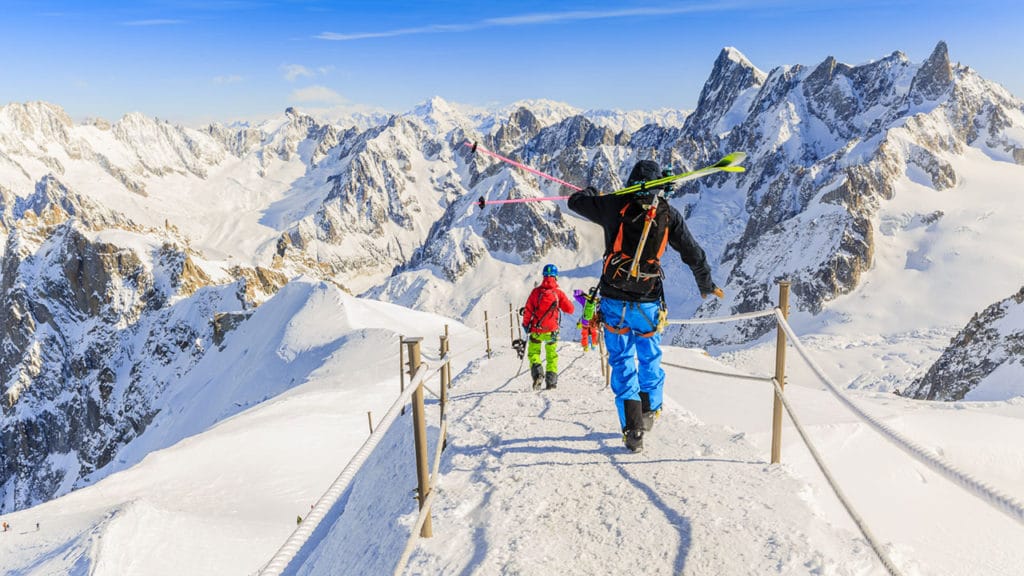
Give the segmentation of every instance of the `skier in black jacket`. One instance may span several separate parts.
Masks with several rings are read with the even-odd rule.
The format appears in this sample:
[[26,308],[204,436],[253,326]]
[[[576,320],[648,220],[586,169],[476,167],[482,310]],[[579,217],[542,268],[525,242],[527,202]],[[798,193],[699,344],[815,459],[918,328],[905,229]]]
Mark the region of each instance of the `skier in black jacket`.
[[[702,298],[712,294],[721,298],[724,294],[715,284],[704,252],[689,231],[680,213],[659,197],[661,190],[648,189],[625,195],[601,195],[591,186],[569,197],[568,207],[585,218],[600,225],[604,229],[605,243],[604,263],[600,284],[600,312],[605,331],[605,341],[612,370],[611,387],[614,393],[625,445],[633,452],[642,451],[644,430],[650,430],[661,409],[665,374],[661,366],[661,324],[665,311],[662,269],[660,259],[667,245],[677,251],[692,271]],[[657,162],[643,159],[632,168],[627,185],[655,180],[662,176]]]

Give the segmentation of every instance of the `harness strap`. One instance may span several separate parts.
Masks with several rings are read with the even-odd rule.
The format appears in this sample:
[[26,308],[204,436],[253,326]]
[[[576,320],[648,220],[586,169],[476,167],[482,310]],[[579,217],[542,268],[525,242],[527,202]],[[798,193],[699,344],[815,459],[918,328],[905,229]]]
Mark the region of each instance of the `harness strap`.
[[[652,328],[651,331],[641,333],[635,331],[626,323],[625,319],[626,311],[624,306],[622,315],[618,323],[614,326],[605,321],[604,325],[605,329],[617,335],[624,335],[632,331],[638,336],[644,338],[649,338],[660,332],[659,327],[652,324],[645,314],[641,314]],[[628,302],[627,306],[635,308],[636,302]],[[664,310],[664,304],[662,301],[660,309]]]

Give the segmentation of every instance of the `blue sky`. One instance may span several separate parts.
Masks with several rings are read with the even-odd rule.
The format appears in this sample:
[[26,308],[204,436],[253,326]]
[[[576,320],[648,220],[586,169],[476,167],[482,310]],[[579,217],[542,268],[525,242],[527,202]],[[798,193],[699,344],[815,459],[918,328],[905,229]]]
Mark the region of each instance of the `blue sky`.
[[966,64],[1024,98],[1024,73],[1017,61],[1024,52],[1024,1],[952,1],[798,0],[502,2],[402,0],[363,2],[308,0],[137,0],[132,2],[25,0],[0,0],[0,103],[44,100],[60,105],[76,120],[97,116],[112,120],[132,111],[187,124],[260,118],[282,113],[288,105],[311,111],[336,107],[369,107],[400,113],[435,95],[450,101],[478,105],[506,104],[525,98],[548,98],[584,108],[627,109],[692,108],[721,48],[735,46],[763,71],[785,64],[814,65],[830,55],[847,64],[861,64],[901,50],[914,62],[925,60],[939,40],[947,41],[952,60]]

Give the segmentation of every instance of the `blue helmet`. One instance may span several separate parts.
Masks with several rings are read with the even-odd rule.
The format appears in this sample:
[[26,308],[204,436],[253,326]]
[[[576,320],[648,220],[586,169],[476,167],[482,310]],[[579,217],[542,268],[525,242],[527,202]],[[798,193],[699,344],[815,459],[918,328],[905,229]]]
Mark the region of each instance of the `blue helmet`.
[[558,271],[557,267],[553,264],[548,264],[543,267],[542,275],[545,277],[558,277]]

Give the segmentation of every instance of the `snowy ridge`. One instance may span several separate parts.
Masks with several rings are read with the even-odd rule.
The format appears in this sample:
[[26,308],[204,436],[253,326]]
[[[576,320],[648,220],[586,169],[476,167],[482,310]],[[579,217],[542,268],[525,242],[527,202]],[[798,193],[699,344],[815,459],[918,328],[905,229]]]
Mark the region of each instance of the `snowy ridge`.
[[[437,335],[445,324],[478,323],[483,313],[521,302],[545,262],[558,263],[564,289],[591,287],[600,273],[601,233],[554,202],[476,208],[475,199],[556,195],[561,187],[466,151],[467,139],[566,180],[607,190],[619,186],[634,161],[649,157],[676,169],[705,164],[734,149],[748,152],[747,172],[690,183],[673,200],[704,247],[726,299],[701,301],[679,261],[666,262],[671,315],[708,317],[769,307],[779,278],[794,281],[792,324],[829,373],[893,426],[1018,499],[1024,480],[1019,443],[1024,418],[1015,379],[1020,317],[1005,296],[1020,289],[1023,237],[1024,103],[951,58],[942,42],[925,62],[912,63],[901,53],[854,67],[829,58],[814,66],[791,65],[763,73],[732,47],[722,51],[697,110],[611,113],[534,100],[503,111],[477,110],[435,98],[406,114],[336,126],[294,109],[265,123],[192,129],[137,115],[75,126],[59,107],[45,102],[0,107],[0,226],[5,234],[0,299],[4,409],[0,422],[0,508],[21,539],[0,540],[0,571],[52,573],[157,573],[181,560],[190,573],[252,571],[277,547],[365,436],[366,413],[395,397],[398,334]],[[568,474],[618,465],[614,431],[585,419],[611,418],[610,398],[538,403],[511,384],[488,396],[513,369],[499,358],[485,375],[482,363],[466,372],[467,404],[497,403],[497,412],[460,431],[473,444],[448,471],[450,490],[485,505],[499,482],[487,466],[508,462],[498,475],[523,479],[522,493],[544,506],[516,519],[554,527],[562,501],[585,507],[587,490],[651,502],[678,539],[663,549],[643,544],[665,570],[716,573],[715,537],[742,532],[746,511],[711,497],[698,503],[726,518],[704,533],[711,543],[685,542],[680,523],[716,522],[686,503],[707,485],[750,486],[751,477],[718,470],[691,486],[660,462],[617,468],[627,487]],[[831,409],[806,368],[794,368],[787,394],[810,408],[810,423],[851,491],[909,574],[1013,574],[1023,562],[1019,527],[978,509],[976,501],[877,441],[863,424]],[[822,545],[772,537],[761,552],[740,552],[760,572],[871,573],[858,548],[834,536],[846,529],[800,450],[787,451],[787,468],[797,474],[774,483],[765,501],[795,512],[784,520],[812,525]],[[669,376],[680,407],[671,446],[695,451],[690,435],[739,463],[764,452],[763,407],[722,381]],[[558,550],[513,529],[490,508],[447,503],[452,529],[467,523],[450,557],[439,543],[413,560],[427,566],[515,563],[500,550],[533,545],[546,554],[521,567],[611,563],[609,556],[563,540]],[[395,466],[374,461],[353,488],[336,530],[360,534],[353,544],[371,573],[402,539],[408,523],[366,530],[385,485],[397,516],[409,515],[408,481]],[[665,342],[706,347],[740,369],[756,371],[769,363],[769,321],[728,328],[673,328]],[[910,391],[965,324],[949,355],[983,355],[978,365],[1000,364],[989,381],[934,396],[987,400],[944,404],[906,400],[883,392]],[[591,389],[594,375],[567,360],[567,384],[554,395]],[[650,495],[654,484],[683,495],[670,506]],[[668,347],[666,354],[706,363],[701,353]],[[800,490],[810,514],[776,491]],[[479,348],[479,333],[457,328],[455,337]],[[55,531],[31,535],[24,529],[39,518]],[[389,437],[381,458],[408,449]],[[777,529],[748,498],[757,521]],[[501,437],[524,434],[519,445],[503,446]],[[626,542],[608,528],[599,542]],[[626,524],[633,509],[610,512]],[[141,561],[125,551],[155,550]],[[553,462],[557,472],[527,475]],[[599,534],[571,525],[565,534]],[[974,314],[997,322],[974,326]],[[951,530],[938,536],[925,521]],[[741,549],[743,537],[721,549]]]
[[[779,573],[875,574],[878,566],[830,504],[791,432],[784,432],[785,467],[766,466],[770,389],[747,382],[670,371],[665,411],[641,456],[622,452],[610,393],[604,387],[596,357],[568,341],[562,344],[562,377],[557,391],[530,392],[522,363],[502,344],[493,360],[457,366],[449,414],[451,430],[434,517],[435,538],[418,547],[411,564],[426,571],[515,566],[524,574],[544,574],[556,567],[578,574],[612,574],[631,562],[657,574]],[[128,565],[149,575],[189,569],[196,573],[253,572],[265,562],[365,439],[365,408],[381,413],[397,394],[397,334],[437,334],[448,320],[349,297],[326,285],[290,286],[265,304],[190,376],[195,390],[185,388],[165,412],[168,419],[144,437],[153,450],[143,462],[52,502],[4,516],[18,530],[17,539],[0,539],[0,565],[15,570],[32,565],[59,572],[90,565],[96,574],[122,574]],[[923,486],[917,470],[827,404],[824,393],[797,385],[786,389],[792,401],[810,411],[809,423],[827,454],[837,458],[839,474],[900,567],[909,575],[932,574],[939,565],[947,574],[1012,574],[1024,536],[1007,518],[931,476]],[[412,434],[406,417],[385,436],[341,503],[327,514],[329,524],[303,556],[300,573],[388,573],[399,555],[417,511],[409,495]],[[892,398],[861,397],[887,420],[921,434],[950,416],[941,409],[891,407]],[[211,387],[205,382],[239,372],[234,381],[257,383],[253,374],[276,374],[287,365],[317,367],[303,383],[270,378],[266,382],[288,392],[252,402],[273,390],[246,386]],[[961,447],[962,434],[932,434],[931,439],[976,468],[993,469],[983,451]],[[961,526],[945,525],[953,540],[933,534],[935,498],[945,502],[944,512],[974,518]],[[665,358],[675,364],[724,369],[701,352],[667,348]],[[482,349],[481,335],[457,328],[452,332],[456,357]],[[649,526],[663,526],[656,540],[635,536]],[[436,442],[436,404],[428,412],[431,442]],[[1024,420],[1018,419],[1000,433],[1024,432]],[[970,429],[981,430],[978,409],[959,415],[976,419]],[[359,335],[360,327],[383,326],[383,333]],[[856,454],[871,454],[871,463],[849,459]],[[42,532],[24,530],[42,518]],[[794,364],[791,378],[799,383],[802,371]],[[1004,485],[1020,487],[1016,477],[1005,477]],[[266,468],[268,454],[275,460],[274,473]],[[116,540],[120,546],[94,546]]]

